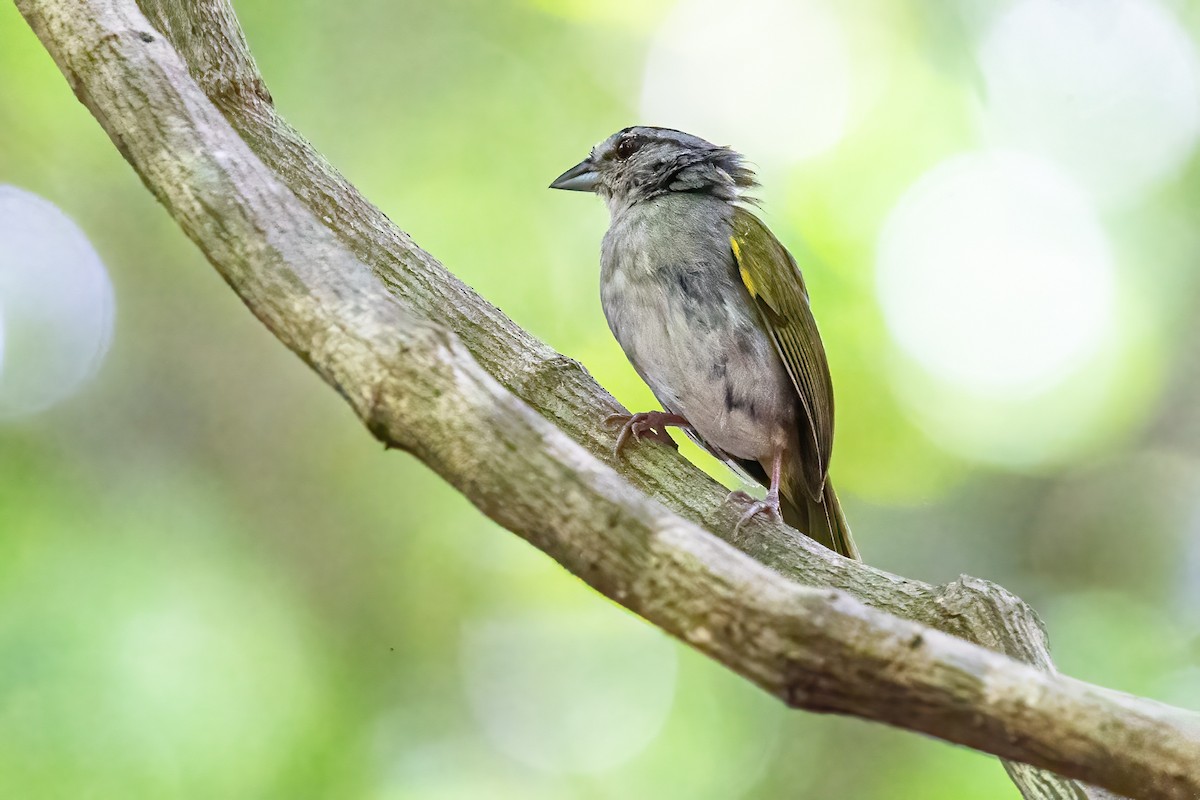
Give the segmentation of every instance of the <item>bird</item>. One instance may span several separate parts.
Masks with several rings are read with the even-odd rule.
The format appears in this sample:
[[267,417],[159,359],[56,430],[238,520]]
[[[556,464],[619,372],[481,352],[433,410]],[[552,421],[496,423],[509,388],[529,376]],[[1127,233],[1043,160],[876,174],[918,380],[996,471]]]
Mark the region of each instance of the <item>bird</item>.
[[549,185],[553,189],[596,193],[607,203],[611,221],[600,248],[600,299],[610,329],[636,371],[662,405],[662,410],[610,416],[605,422],[618,427],[614,450],[618,458],[629,441],[650,439],[674,446],[667,429],[675,426],[737,472],[767,487],[765,499],[752,502],[736,524],[738,528],[760,513],[780,519],[844,557],[862,560],[828,475],[834,432],[834,399],[829,366],[800,269],[790,253],[753,211],[759,204],[749,194],[758,184],[754,171],[740,153],[679,130],[636,125],[612,134]]

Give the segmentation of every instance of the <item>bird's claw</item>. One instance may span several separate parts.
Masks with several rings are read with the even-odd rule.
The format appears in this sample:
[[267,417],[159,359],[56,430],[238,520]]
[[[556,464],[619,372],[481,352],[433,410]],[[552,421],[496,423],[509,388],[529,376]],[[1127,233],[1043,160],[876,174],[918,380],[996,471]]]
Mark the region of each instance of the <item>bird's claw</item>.
[[[747,510],[741,516],[735,526],[735,532],[739,531],[745,524],[758,515],[764,513],[776,520],[782,519],[778,494],[774,492],[768,492],[766,499],[759,501],[754,501]],[[737,494],[746,495],[741,492],[731,492],[730,498]]]
[[665,412],[644,412],[635,414],[613,414],[605,419],[605,424],[611,426],[621,426],[614,447],[614,455],[619,457],[631,437],[637,439],[653,439],[665,445],[677,449],[677,445],[667,432],[668,424],[678,424],[676,416]]
[[736,503],[751,503],[755,502],[753,496],[746,492],[740,489],[730,490],[723,501],[725,505]]

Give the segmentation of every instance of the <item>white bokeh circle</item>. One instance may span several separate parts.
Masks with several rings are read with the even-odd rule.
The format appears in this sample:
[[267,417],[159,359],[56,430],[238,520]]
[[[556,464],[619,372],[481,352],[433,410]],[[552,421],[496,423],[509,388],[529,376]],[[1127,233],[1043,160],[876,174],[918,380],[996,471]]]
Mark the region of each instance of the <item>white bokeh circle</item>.
[[113,325],[114,297],[108,274],[91,244],[79,228],[53,204],[29,192],[10,186],[0,186],[0,321],[2,325],[0,371],[0,419],[20,417],[46,409],[74,393],[96,372],[110,345]]
[[877,287],[886,323],[897,343],[932,375],[965,389],[1019,395],[1039,391],[1062,380],[1102,344],[1115,316],[1115,275],[1108,240],[1084,194],[1052,164],[1032,156],[1011,152],[986,152],[953,157],[924,175],[901,199],[884,224],[877,259]]
[[984,36],[977,55],[987,86],[982,123],[995,144],[1033,150],[1059,162],[1079,181],[1105,203],[1129,203],[1176,173],[1193,152],[1200,130],[1200,65],[1193,40],[1170,12],[1154,0],[1091,0],[1082,3],[1057,0],[1022,0],[999,15]]
[[498,750],[531,767],[553,774],[598,774],[616,768],[642,753],[659,735],[674,703],[677,657],[674,643],[660,632],[610,608],[599,612],[569,612],[534,614],[484,620],[464,626],[461,644],[462,674],[471,709],[489,742]]
[[757,160],[790,163],[828,151],[844,137],[851,109],[852,65],[844,28],[835,5],[827,0],[744,0],[736,4],[717,0],[681,0],[662,22],[647,59],[640,108],[646,124],[661,124],[686,130],[721,144],[733,145]]

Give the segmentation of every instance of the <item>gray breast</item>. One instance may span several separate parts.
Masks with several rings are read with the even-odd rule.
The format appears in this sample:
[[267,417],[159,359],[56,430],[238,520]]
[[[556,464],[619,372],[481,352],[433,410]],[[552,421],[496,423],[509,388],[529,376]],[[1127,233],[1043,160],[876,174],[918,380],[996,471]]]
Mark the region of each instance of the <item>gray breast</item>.
[[759,324],[753,304],[737,273],[730,246],[732,208],[727,202],[706,195],[670,194],[623,209],[615,217],[602,245],[601,299],[609,325],[636,370],[666,409],[684,416],[706,443],[736,457],[766,460],[786,442],[794,429],[797,397],[772,343]]

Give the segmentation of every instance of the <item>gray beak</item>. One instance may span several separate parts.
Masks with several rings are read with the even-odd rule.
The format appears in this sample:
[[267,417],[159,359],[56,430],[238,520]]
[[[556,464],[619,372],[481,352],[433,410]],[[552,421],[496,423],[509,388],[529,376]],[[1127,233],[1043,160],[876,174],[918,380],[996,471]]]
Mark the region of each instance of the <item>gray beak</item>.
[[573,191],[594,191],[599,182],[599,176],[591,159],[586,159],[563,173],[550,184],[549,188]]

